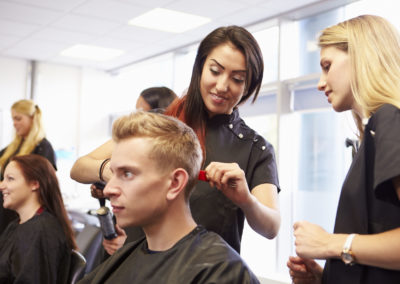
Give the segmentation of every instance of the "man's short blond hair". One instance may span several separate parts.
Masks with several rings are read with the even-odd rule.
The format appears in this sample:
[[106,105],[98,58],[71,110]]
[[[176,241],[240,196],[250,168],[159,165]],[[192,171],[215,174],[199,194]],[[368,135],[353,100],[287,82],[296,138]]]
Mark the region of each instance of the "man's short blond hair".
[[152,146],[149,158],[155,161],[160,170],[171,170],[179,168],[186,170],[189,176],[188,182],[185,189],[185,196],[188,198],[192,189],[197,181],[199,172],[201,167],[202,155],[200,144],[196,135],[190,127],[177,119],[166,115],[140,111],[121,117],[114,122],[112,132],[113,140],[117,143],[122,140],[130,138],[151,138],[152,142]]

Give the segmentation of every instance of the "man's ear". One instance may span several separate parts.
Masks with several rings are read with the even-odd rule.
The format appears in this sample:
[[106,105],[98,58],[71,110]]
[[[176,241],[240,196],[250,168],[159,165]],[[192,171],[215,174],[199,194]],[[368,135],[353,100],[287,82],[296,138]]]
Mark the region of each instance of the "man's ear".
[[177,198],[181,192],[183,193],[188,181],[188,174],[185,169],[179,168],[171,172],[171,183],[167,193],[167,200],[173,200]]

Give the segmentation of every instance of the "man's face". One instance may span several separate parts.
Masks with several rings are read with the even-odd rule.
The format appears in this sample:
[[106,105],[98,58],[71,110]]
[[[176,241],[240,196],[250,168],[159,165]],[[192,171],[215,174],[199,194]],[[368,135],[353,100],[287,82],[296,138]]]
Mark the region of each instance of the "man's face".
[[145,227],[154,225],[161,221],[167,205],[166,193],[170,182],[169,171],[163,171],[158,168],[155,160],[149,159],[149,155],[152,148],[153,143],[151,138],[127,138],[115,144],[110,163],[111,169],[113,173],[112,177],[107,184],[104,190],[105,196],[109,197],[117,222],[121,227],[134,226],[138,226]]

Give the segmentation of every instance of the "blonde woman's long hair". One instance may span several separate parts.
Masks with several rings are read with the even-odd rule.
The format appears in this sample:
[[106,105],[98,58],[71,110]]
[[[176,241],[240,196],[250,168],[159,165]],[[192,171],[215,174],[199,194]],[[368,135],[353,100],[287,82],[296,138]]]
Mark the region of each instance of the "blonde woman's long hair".
[[[335,47],[348,53],[352,70],[351,87],[355,102],[361,106],[363,117],[368,118],[383,104],[391,104],[400,109],[400,37],[399,33],[394,26],[382,17],[370,15],[362,15],[340,23],[331,27],[324,29],[319,37],[318,43],[321,48],[331,46]],[[361,118],[353,112],[353,116],[355,120],[362,139],[363,134],[363,127]]]
[[7,162],[12,156],[17,155],[23,155],[30,154],[34,149],[40,141],[42,141],[45,136],[45,133],[42,122],[42,113],[39,107],[31,100],[19,100],[12,105],[11,110],[12,110],[18,113],[30,116],[32,119],[32,124],[29,133],[25,139],[16,133],[15,133],[13,141],[8,145],[4,153],[0,158],[0,167],[1,171],[4,171],[4,167]]

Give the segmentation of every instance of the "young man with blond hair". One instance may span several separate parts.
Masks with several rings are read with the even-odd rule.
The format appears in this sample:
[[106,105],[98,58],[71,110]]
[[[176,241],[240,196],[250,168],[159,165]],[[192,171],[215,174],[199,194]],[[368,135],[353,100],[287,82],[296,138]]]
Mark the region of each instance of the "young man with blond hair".
[[113,139],[115,143],[110,163],[113,174],[106,187],[104,193],[109,199],[118,223],[121,227],[134,226],[142,226],[146,237],[138,241],[127,244],[83,279],[80,283],[223,283],[260,283],[237,253],[219,236],[197,225],[192,217],[189,206],[189,196],[198,178],[202,160],[201,148],[196,135],[191,128],[174,118],[159,114],[138,112],[120,118],[113,125]]

